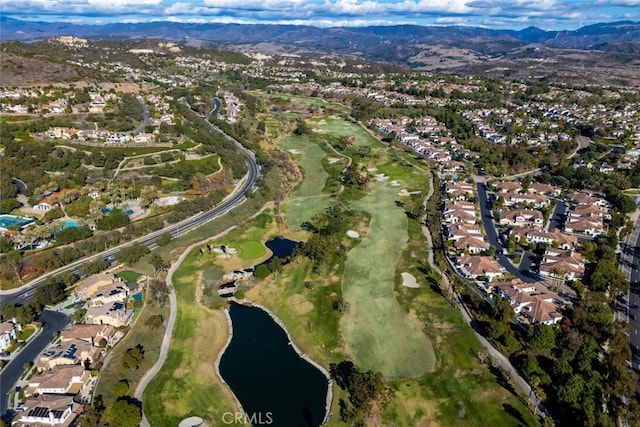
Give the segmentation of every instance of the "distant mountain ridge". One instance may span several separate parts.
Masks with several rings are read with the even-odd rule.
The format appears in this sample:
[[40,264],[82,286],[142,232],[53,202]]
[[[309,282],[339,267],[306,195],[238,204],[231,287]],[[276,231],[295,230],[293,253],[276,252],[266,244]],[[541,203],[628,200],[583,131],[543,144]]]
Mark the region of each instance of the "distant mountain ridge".
[[571,31],[547,31],[534,27],[517,30],[497,30],[475,27],[454,26],[446,27],[405,25],[387,26],[321,28],[310,26],[255,24],[198,24],[167,22],[155,22],[124,24],[87,25],[23,21],[0,16],[0,40],[34,41],[62,35],[71,35],[90,38],[134,38],[149,37],[182,40],[190,38],[221,43],[249,43],[270,42],[297,46],[301,48],[328,49],[341,53],[356,51],[364,53],[373,53],[378,49],[391,46],[435,43],[452,46],[467,47],[468,40],[477,43],[482,42],[505,43],[510,49],[516,44],[536,43],[551,47],[590,49],[619,50],[621,45],[640,44],[640,22],[625,21],[590,25]]

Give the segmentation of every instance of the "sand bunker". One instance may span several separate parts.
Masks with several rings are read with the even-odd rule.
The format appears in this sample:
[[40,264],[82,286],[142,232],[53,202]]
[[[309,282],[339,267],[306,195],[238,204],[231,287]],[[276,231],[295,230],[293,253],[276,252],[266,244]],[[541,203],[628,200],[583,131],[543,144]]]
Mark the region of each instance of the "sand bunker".
[[419,286],[417,283],[416,279],[412,274],[405,272],[401,273],[401,274],[403,281],[402,285],[406,287],[413,288],[419,288]]
[[384,181],[390,178],[383,173],[380,174],[376,174],[375,177],[375,179],[379,181]]
[[328,163],[330,164],[334,164],[341,161],[343,159],[331,157],[329,158],[327,158]]
[[393,186],[399,186],[402,184],[397,180],[392,180],[390,184]]
[[[226,246],[225,251],[227,255],[231,255],[237,253],[237,248],[227,247]],[[213,249],[213,253],[214,252],[218,254],[222,254],[224,253],[222,249],[219,247],[217,247]]]
[[406,197],[410,195],[410,193],[405,189],[401,189],[397,194],[399,195],[397,196]]
[[360,237],[360,235],[357,231],[353,230],[348,230],[346,233],[347,236],[355,239]]
[[367,168],[367,171],[371,173],[376,172],[378,170],[377,167],[370,167],[372,168]]
[[298,155],[296,154],[301,154],[302,152],[301,150],[297,149],[290,149],[286,151],[290,152],[291,154]]

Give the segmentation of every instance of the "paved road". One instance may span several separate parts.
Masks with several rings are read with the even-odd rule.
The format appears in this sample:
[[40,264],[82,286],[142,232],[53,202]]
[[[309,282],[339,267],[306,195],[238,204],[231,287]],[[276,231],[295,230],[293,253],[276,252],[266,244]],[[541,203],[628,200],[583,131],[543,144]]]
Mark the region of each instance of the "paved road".
[[487,189],[486,183],[482,182],[477,182],[476,185],[482,220],[484,225],[487,237],[490,244],[497,248],[495,258],[504,269],[515,277],[520,278],[523,282],[527,282],[531,283],[538,282],[536,278],[521,271],[512,263],[508,257],[502,254],[503,245],[499,240],[498,235],[491,216],[492,214],[488,204]]
[[[184,234],[225,214],[245,201],[248,193],[253,190],[260,176],[260,168],[257,162],[255,155],[230,136],[225,134],[225,137],[234,143],[245,157],[248,168],[247,174],[239,183],[231,194],[226,197],[222,202],[209,211],[199,213],[176,224],[171,225],[165,228],[95,255],[81,259],[68,265],[41,276],[18,288],[10,290],[0,290],[1,304],[25,304],[33,295],[37,287],[44,283],[49,276],[60,274],[68,271],[76,274],[80,273],[82,263],[103,259],[111,265],[116,264],[115,255],[122,247],[130,245],[134,241],[145,245],[152,249],[156,247],[156,240],[165,233],[169,233],[174,237]],[[224,134],[219,128],[208,122],[213,131]]]
[[558,200],[555,207],[554,211],[549,221],[548,226],[548,231],[552,232],[557,229],[562,231],[566,219],[567,211],[567,207],[566,202],[562,200]]
[[60,331],[67,325],[69,321],[68,317],[61,313],[53,311],[45,310],[38,320],[43,323],[42,332],[35,338],[4,368],[0,374],[0,414],[4,414],[7,410],[9,406],[7,393],[13,388],[23,372],[23,365],[27,362],[33,361],[40,353],[51,341],[54,333]]
[[[625,309],[628,313],[629,323],[631,327],[630,336],[630,341],[633,353],[633,368],[640,372],[640,217],[636,221],[634,229],[622,246],[622,253],[620,257],[620,267],[630,283],[630,291],[627,299],[629,304]],[[637,199],[638,208],[640,208],[640,199]]]

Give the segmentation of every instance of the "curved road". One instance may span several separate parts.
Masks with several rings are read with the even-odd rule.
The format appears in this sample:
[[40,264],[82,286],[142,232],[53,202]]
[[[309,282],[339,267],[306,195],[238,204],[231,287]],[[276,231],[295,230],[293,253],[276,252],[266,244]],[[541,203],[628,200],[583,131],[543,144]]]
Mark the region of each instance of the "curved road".
[[38,320],[44,324],[41,333],[35,338],[25,347],[21,351],[2,371],[0,375],[0,414],[4,414],[7,410],[9,406],[7,393],[11,390],[19,379],[24,370],[23,365],[34,360],[38,355],[52,340],[54,333],[61,331],[67,324],[70,320],[62,313],[53,311],[45,310]]
[[81,259],[37,278],[18,288],[10,290],[0,290],[0,303],[5,304],[24,304],[31,298],[38,286],[45,282],[48,277],[65,272],[79,273],[82,263],[103,259],[111,264],[115,264],[115,255],[122,247],[127,246],[134,242],[142,243],[152,249],[156,247],[156,240],[166,232],[170,233],[174,237],[181,235],[217,218],[244,202],[248,193],[254,188],[260,176],[260,168],[254,154],[229,135],[225,134],[216,126],[207,121],[212,130],[224,134],[227,139],[235,143],[246,158],[248,169],[247,173],[231,194],[226,197],[221,203],[209,211],[199,213],[178,223],[136,239],[95,255]]

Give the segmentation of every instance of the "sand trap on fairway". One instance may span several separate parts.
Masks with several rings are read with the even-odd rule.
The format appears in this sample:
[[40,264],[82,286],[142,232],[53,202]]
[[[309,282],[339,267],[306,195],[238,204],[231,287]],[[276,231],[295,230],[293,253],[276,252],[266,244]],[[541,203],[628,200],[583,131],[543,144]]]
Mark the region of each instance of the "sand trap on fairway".
[[292,154],[297,155],[297,154],[301,154],[302,152],[301,150],[295,149],[288,149],[290,150],[286,150]]
[[378,170],[377,167],[369,167],[371,168],[367,168],[367,171],[372,173],[377,171]]
[[[237,248],[227,247],[225,249],[227,255],[229,255],[237,253]],[[222,254],[224,253],[220,247],[217,247],[213,249],[213,252],[220,254]]]
[[403,280],[403,281],[402,285],[406,287],[413,288],[419,288],[419,286],[417,283],[416,279],[412,274],[405,272],[401,273]]
[[348,230],[346,233],[347,236],[351,238],[359,238],[360,236],[360,235],[357,231],[353,230]]
[[343,159],[337,158],[329,157],[331,158],[327,158],[328,163],[330,164],[334,164],[341,161]]
[[397,180],[392,180],[390,184],[393,186],[399,186],[402,184]]
[[405,189],[401,189],[397,194],[399,195],[397,196],[405,197],[410,195],[410,193]]
[[380,181],[384,181],[390,178],[383,173],[380,174],[376,174],[375,176],[376,180]]

